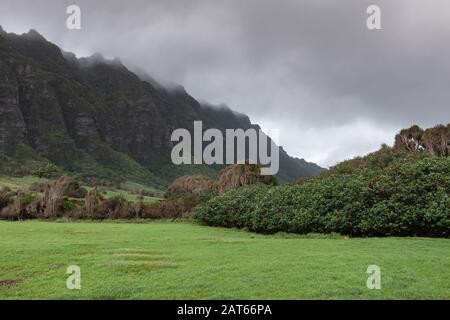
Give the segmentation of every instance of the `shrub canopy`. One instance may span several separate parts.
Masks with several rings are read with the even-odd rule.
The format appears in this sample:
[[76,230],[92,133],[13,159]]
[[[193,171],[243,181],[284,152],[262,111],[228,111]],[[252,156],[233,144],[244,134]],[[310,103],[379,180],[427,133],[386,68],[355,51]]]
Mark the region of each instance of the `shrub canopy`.
[[[448,237],[450,232],[450,158],[446,157],[418,156],[411,154],[391,159],[382,165],[359,167],[355,169],[332,174],[328,173],[321,177],[294,185],[273,187],[261,185],[243,187],[211,199],[194,210],[194,217],[204,224],[215,226],[246,228],[250,230],[263,233],[288,232],[305,234],[310,233],[329,233],[334,232],[354,236],[425,236]],[[380,157],[387,157],[384,153]]]

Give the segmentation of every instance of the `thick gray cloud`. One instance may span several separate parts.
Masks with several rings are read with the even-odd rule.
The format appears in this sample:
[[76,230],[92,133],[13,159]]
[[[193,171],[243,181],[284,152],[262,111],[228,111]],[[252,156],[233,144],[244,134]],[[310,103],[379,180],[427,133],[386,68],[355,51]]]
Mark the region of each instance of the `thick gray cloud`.
[[[395,132],[414,123],[426,126],[450,122],[449,96],[450,70],[450,2],[446,0],[281,0],[186,0],[78,1],[44,0],[36,1],[0,0],[0,22],[7,31],[25,32],[34,27],[50,40],[67,50],[83,56],[99,51],[108,57],[120,56],[125,64],[141,67],[158,80],[181,83],[196,98],[214,103],[225,103],[237,110],[246,113],[265,128],[280,128],[280,141],[289,153],[325,165],[332,165],[338,161],[374,150],[383,142],[391,143]],[[65,28],[66,9],[69,4],[78,4],[82,10],[82,31],[70,31]],[[366,28],[366,8],[371,4],[378,4],[382,11],[382,30],[370,31]]]

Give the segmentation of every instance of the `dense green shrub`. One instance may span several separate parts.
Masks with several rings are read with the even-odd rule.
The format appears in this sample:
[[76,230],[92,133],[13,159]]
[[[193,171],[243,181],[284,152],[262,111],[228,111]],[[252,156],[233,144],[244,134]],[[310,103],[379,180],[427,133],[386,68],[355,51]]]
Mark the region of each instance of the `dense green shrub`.
[[6,207],[13,201],[15,194],[12,190],[6,187],[7,188],[4,188],[0,189],[0,211],[5,207]]
[[377,167],[363,167],[346,174],[334,174],[304,182],[296,185],[275,187],[259,186],[243,187],[211,199],[195,209],[194,217],[203,223],[215,226],[246,228],[253,231],[265,233],[283,232],[303,233],[329,233],[334,232],[355,236],[438,236],[445,237],[450,235],[450,158],[423,157],[419,158],[405,156],[391,161],[387,166]]

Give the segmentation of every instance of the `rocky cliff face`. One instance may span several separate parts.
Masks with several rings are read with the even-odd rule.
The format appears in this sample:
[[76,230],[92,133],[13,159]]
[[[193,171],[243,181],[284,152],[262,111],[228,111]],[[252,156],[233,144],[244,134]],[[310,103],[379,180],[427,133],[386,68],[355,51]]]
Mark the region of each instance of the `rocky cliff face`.
[[[169,91],[151,81],[144,81],[121,64],[120,60],[107,61],[99,54],[86,58],[78,59],[72,54],[64,52],[33,30],[21,36],[0,31],[0,171],[26,171],[41,161],[51,161],[64,170],[77,174],[85,178],[128,179],[156,185],[163,185],[170,179],[187,171],[206,171],[214,174],[216,168],[194,167],[186,166],[175,168],[169,164],[171,146],[170,135],[175,128],[192,128],[194,120],[202,120],[205,127],[230,128],[249,128],[253,126],[247,116],[236,113],[225,107],[219,108],[201,105],[182,88]],[[322,169],[316,165],[292,158],[282,151],[279,178],[290,181],[317,175]]]

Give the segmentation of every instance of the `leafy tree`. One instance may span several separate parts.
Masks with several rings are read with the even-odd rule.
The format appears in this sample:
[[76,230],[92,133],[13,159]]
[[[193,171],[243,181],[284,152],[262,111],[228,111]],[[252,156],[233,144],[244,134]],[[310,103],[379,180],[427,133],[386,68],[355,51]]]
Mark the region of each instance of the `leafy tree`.
[[437,127],[426,129],[422,139],[426,150],[434,156],[450,156],[450,124],[446,126],[442,125],[435,126]]
[[58,169],[54,164],[50,163],[47,164],[47,165],[40,167],[33,172],[33,176],[37,176],[40,179],[45,178],[49,179],[53,177],[58,173]]
[[394,149],[398,151],[402,151],[402,150],[410,152],[414,152],[423,150],[422,138],[424,133],[423,129],[416,125],[414,125],[407,129],[402,130],[396,135],[395,140]]

